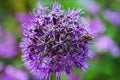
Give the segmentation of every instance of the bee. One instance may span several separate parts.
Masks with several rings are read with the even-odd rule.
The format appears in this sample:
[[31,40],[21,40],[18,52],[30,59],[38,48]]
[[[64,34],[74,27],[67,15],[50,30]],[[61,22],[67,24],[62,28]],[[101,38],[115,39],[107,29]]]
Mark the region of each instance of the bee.
[[85,34],[83,37],[88,40],[92,40],[92,38],[90,34],[88,33],[89,34]]
[[83,36],[80,40],[81,41],[89,41],[93,39],[89,33],[84,35]]

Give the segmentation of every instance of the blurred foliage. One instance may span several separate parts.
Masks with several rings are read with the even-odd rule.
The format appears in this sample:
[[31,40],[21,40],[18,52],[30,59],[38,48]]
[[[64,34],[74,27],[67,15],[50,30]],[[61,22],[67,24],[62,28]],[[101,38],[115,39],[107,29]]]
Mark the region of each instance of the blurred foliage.
[[120,5],[119,7],[120,1],[118,0],[113,0],[115,1],[111,0],[105,0],[107,1],[103,0],[94,0],[99,3],[102,9],[105,10],[106,8],[110,8],[114,10],[120,11]]
[[120,72],[119,69],[120,65],[119,67],[120,63],[120,59],[116,58],[112,58],[114,57],[111,55],[108,54],[110,53],[105,53],[107,54],[100,55],[97,57],[96,57],[95,61],[92,62],[90,67],[84,77],[84,80],[119,80],[119,76]]

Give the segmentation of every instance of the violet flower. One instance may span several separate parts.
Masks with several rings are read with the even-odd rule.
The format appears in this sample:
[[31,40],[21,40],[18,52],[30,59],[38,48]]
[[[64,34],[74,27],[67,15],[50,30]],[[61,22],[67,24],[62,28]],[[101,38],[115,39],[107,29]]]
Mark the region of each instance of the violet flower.
[[92,14],[98,14],[99,13],[101,9],[99,5],[93,0],[78,0],[81,5],[86,8],[87,11]]
[[0,75],[0,80],[29,80],[28,74],[23,70],[21,69],[14,68],[14,67],[10,65],[6,67],[4,72],[2,72],[4,73]]
[[0,38],[0,56],[4,58],[14,58],[12,57],[16,56],[17,52],[17,47],[15,38],[11,33],[4,31],[3,30],[1,26],[1,32],[2,30]]
[[97,39],[95,43],[96,47],[96,51],[101,53],[102,52],[109,52],[107,51],[111,52],[112,55],[117,57],[118,56],[120,55],[120,49],[119,48],[112,39],[108,36],[101,36],[98,38]]
[[92,34],[96,34],[97,35],[103,33],[105,30],[106,29],[105,26],[99,18],[98,17],[96,18],[92,19],[94,20],[89,19],[89,21],[88,21],[90,25],[89,25],[88,29],[91,33],[92,31]]
[[24,31],[22,41],[20,44],[20,46],[22,50],[22,58],[24,62],[25,67],[39,80],[45,80],[49,79],[50,80],[50,76],[54,73],[56,74],[56,80],[60,80],[60,76],[62,72],[67,72],[65,73],[70,74],[73,68],[75,67],[79,68],[83,70],[86,70],[88,66],[88,62],[87,64],[88,59],[92,58],[92,54],[93,55],[89,49],[88,45],[91,43],[92,35],[84,28],[86,27],[83,22],[83,20],[84,18],[80,16],[81,11],[80,9],[76,10],[71,10],[65,11],[61,9],[61,5],[57,3],[54,3],[52,7],[53,8],[45,8],[40,5],[38,5],[38,10],[32,14],[31,15],[32,17],[29,24],[27,25],[28,26],[24,25]]
[[73,72],[70,72],[72,73],[67,76],[67,80],[81,80],[79,76]]
[[105,11],[104,16],[105,18],[113,24],[119,26],[120,26],[120,12],[116,12],[109,9]]
[[87,6],[87,10],[92,14],[96,14],[100,12],[100,7],[96,2],[92,2]]

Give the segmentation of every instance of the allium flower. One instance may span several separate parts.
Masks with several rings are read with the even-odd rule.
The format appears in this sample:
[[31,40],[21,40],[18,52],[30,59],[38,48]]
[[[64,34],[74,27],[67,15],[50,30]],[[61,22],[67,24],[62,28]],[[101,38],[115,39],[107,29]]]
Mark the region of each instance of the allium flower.
[[93,0],[78,0],[81,5],[86,8],[87,11],[92,14],[96,14],[100,12],[101,9],[99,5]]
[[15,68],[14,67],[9,65],[9,66],[6,67],[4,72],[1,76],[0,74],[0,80],[28,80],[28,75],[24,70]]
[[94,18],[93,20],[89,19],[89,21],[88,21],[90,25],[89,25],[88,29],[91,33],[92,31],[92,34],[100,34],[104,32],[105,30],[105,26],[99,18]]
[[10,33],[6,31],[3,30],[1,26],[0,28],[1,28],[0,32],[1,30],[0,43],[0,56],[6,58],[13,58],[17,53],[17,48],[16,45],[17,47],[15,37]]
[[104,16],[105,18],[113,24],[119,26],[120,26],[120,12],[116,12],[109,9],[105,11]]
[[100,12],[100,7],[96,2],[92,2],[87,6],[87,10],[92,14],[96,14]]
[[99,52],[107,52],[107,51],[111,52],[112,55],[118,57],[116,56],[120,56],[120,49],[119,48],[112,39],[108,36],[101,36],[98,38],[97,39],[95,43],[96,47],[96,51]]
[[81,80],[79,76],[73,72],[71,72],[71,74],[67,76],[67,80]]
[[38,5],[38,10],[32,14],[31,13],[32,18],[27,26],[24,25],[24,31],[22,41],[20,45],[23,54],[22,55],[23,60],[26,67],[35,77],[36,78],[40,80],[46,80],[51,78],[49,77],[53,74],[51,73],[56,73],[56,80],[60,80],[60,76],[61,72],[65,72],[68,74],[70,74],[73,68],[75,67],[85,70],[88,66],[87,60],[93,57],[91,56],[93,55],[89,49],[88,45],[91,43],[92,35],[84,28],[86,27],[82,17],[80,17],[81,10],[80,9],[76,10],[69,10],[65,12],[65,11],[61,9],[61,5],[57,3],[54,3],[52,7],[53,8],[44,8],[40,5]]

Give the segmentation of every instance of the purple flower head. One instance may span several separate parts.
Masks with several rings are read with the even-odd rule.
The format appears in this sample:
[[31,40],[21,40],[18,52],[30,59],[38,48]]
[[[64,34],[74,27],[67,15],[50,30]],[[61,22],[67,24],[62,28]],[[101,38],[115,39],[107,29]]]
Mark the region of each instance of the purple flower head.
[[105,27],[101,20],[99,18],[95,18],[92,20],[88,19],[90,20],[88,21],[90,25],[89,25],[88,29],[91,33],[92,31],[92,34],[98,34],[96,35],[103,33],[105,31]]
[[22,48],[22,56],[24,63],[24,64],[29,71],[38,79],[41,80],[45,80],[50,79],[50,77],[52,73],[56,73],[56,80],[60,80],[60,76],[61,72],[66,72],[67,74],[71,74],[70,73],[74,67],[81,68],[79,69],[85,70],[88,66],[87,60],[93,57],[90,55],[93,55],[89,49],[88,45],[90,44],[92,37],[90,33],[84,28],[86,27],[82,17],[80,17],[81,10],[80,9],[76,10],[69,10],[65,12],[65,11],[61,9],[61,5],[57,3],[54,3],[52,7],[53,8],[45,8],[40,5],[38,5],[38,10],[31,15],[32,17],[30,21],[29,25],[25,26],[24,24],[24,31],[22,41],[20,44],[21,50]]
[[93,0],[78,0],[81,5],[86,8],[87,11],[92,14],[98,14],[99,13],[101,9],[99,5]]
[[96,14],[100,12],[100,7],[97,3],[92,1],[87,7],[87,10],[92,14]]
[[107,52],[107,51],[111,52],[112,55],[117,57],[118,56],[120,55],[120,49],[119,48],[112,39],[108,36],[99,36],[101,37],[97,38],[96,43],[95,42],[97,52]]
[[108,9],[108,10],[105,11],[104,16],[105,18],[113,24],[119,26],[120,26],[120,12],[116,12]]
[[81,80],[79,76],[73,72],[70,72],[72,73],[67,76],[67,80]]
[[1,76],[0,74],[0,80],[28,80],[28,75],[24,70],[15,68],[14,67],[9,65],[9,66],[6,67],[5,70]]
[[6,58],[13,58],[17,53],[16,41],[14,36],[10,33],[2,30],[2,27],[0,27],[1,29],[0,43],[0,56]]

